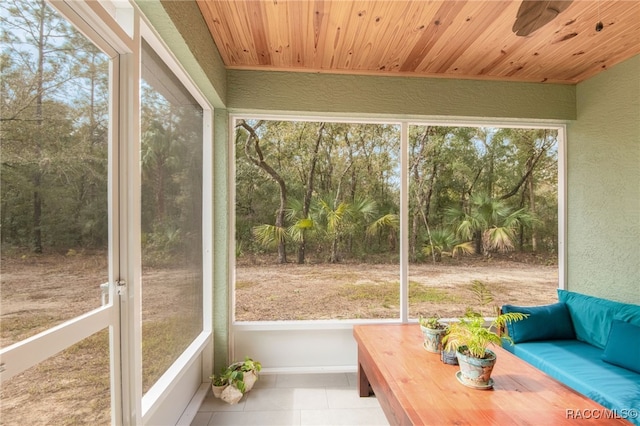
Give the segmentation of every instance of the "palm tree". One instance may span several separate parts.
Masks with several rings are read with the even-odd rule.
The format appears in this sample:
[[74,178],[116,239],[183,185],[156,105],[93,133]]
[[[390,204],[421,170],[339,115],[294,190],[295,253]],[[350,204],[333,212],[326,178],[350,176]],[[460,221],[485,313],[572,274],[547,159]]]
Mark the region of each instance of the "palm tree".
[[332,263],[340,262],[339,245],[340,240],[347,236],[355,234],[359,225],[364,225],[374,217],[377,211],[377,205],[375,201],[364,198],[357,198],[351,202],[345,202],[329,201],[321,198],[318,202],[320,213],[320,217],[325,225],[327,234],[331,237],[331,252],[329,261]]
[[443,254],[453,257],[459,254],[470,254],[474,251],[472,241],[461,242],[456,236],[454,231],[443,228],[439,228],[429,233],[429,242],[423,247],[422,252],[425,256],[432,256],[435,263],[436,262],[441,262]]
[[307,212],[305,216],[304,202],[295,199],[293,200],[289,200],[289,205],[286,211],[285,217],[288,223],[294,222],[293,224],[287,228],[287,234],[293,242],[298,243],[298,264],[304,264],[306,256],[306,247],[308,234],[314,232],[317,228],[313,212]]
[[253,227],[252,231],[255,238],[256,238],[259,245],[266,248],[274,248],[279,247],[284,244],[289,237],[287,234],[287,230],[283,227],[269,224],[264,224]]
[[386,233],[387,231],[389,246],[391,251],[395,251],[397,240],[397,232],[400,226],[400,220],[398,214],[390,213],[382,216],[370,224],[367,228],[366,234],[370,237]]
[[163,221],[166,212],[165,205],[166,186],[169,184],[171,173],[177,162],[177,150],[171,130],[171,128],[167,128],[157,120],[154,120],[142,137],[141,152],[141,158],[142,168],[144,175],[152,186],[155,200],[155,220],[159,221]]
[[528,228],[533,226],[535,218],[523,208],[516,210],[507,205],[504,200],[491,198],[485,194],[477,194],[471,197],[468,212],[461,208],[451,208],[446,211],[447,216],[456,229],[456,236],[461,239],[475,242],[475,250],[478,254],[482,253],[487,254],[494,251],[505,252],[513,249],[519,227]]

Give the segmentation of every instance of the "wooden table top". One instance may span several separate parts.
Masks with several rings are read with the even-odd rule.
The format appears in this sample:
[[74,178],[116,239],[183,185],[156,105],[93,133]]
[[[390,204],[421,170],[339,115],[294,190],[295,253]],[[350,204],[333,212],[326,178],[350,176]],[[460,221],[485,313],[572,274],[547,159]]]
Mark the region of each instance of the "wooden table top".
[[569,425],[598,423],[602,425],[629,424],[626,420],[615,418],[603,420],[607,412],[602,406],[567,387],[539,370],[500,347],[492,347],[498,358],[491,377],[495,382],[492,390],[474,390],[459,383],[455,375],[459,367],[442,363],[439,354],[430,353],[423,348],[423,339],[419,324],[385,324],[381,325],[354,325],[354,336],[358,345],[359,361],[381,404],[389,419],[392,410],[387,399],[391,395],[392,401],[391,406],[401,406],[407,416],[391,417],[390,423],[409,423],[417,425]]

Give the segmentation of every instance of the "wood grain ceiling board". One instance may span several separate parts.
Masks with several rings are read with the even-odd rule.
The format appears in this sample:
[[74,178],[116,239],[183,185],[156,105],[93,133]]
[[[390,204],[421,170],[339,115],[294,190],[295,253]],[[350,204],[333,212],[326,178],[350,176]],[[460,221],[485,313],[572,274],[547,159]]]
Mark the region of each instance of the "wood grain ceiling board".
[[[521,1],[451,0],[447,1],[407,0],[196,0],[226,66],[230,69],[321,72],[355,74],[466,78],[575,84],[635,55],[640,54],[640,0],[575,0],[551,22],[526,37],[517,36],[511,31]],[[604,22],[604,30],[596,33],[595,26],[598,21]]]

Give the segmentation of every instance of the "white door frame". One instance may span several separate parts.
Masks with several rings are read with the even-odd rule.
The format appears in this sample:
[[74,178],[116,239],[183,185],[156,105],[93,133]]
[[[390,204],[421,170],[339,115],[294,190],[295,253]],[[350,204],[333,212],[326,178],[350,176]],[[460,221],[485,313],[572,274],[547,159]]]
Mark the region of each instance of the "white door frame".
[[[151,424],[160,419],[179,418],[191,398],[208,378],[212,368],[212,237],[213,185],[212,158],[213,110],[184,70],[148,24],[135,3],[101,1],[49,0],[50,4],[110,57],[110,107],[108,187],[109,199],[109,269],[108,304],[0,350],[0,383],[37,364],[98,331],[108,328],[110,332],[110,356],[111,424]],[[143,398],[142,390],[141,311],[141,271],[140,140],[140,44],[143,36],[157,51],[203,108],[203,277],[203,330],[199,335]]]
[[[108,212],[109,220],[108,243],[108,301],[105,305],[0,350],[0,382],[3,382],[105,328],[109,328],[110,354],[110,363],[111,413],[112,423],[122,423],[121,419],[122,411],[116,401],[120,399],[121,376],[115,373],[119,367],[120,335],[120,312],[116,287],[121,280],[119,276],[120,266],[119,235],[115,232],[119,227],[120,194],[118,185],[114,178],[118,177],[119,161],[118,155],[119,147],[118,121],[114,113],[119,103],[119,55],[128,49],[127,38],[114,21],[109,22],[109,17],[102,8],[74,2],[53,1],[48,3],[53,7],[106,54],[111,58],[110,69],[110,103],[108,185]],[[94,26],[90,24],[101,19],[106,19],[107,25]]]

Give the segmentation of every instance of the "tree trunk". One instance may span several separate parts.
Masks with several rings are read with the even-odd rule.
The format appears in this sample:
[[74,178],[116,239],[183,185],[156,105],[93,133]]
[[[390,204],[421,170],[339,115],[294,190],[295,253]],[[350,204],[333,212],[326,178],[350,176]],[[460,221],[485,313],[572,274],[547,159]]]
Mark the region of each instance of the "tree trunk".
[[[241,126],[249,132],[249,136],[245,144],[245,154],[251,162],[266,172],[278,185],[280,197],[280,204],[276,213],[275,226],[279,229],[284,228],[285,216],[285,212],[287,196],[286,184],[283,178],[279,175],[277,171],[264,161],[264,156],[260,147],[260,139],[255,130],[260,127],[264,122],[263,120],[259,121],[254,128],[250,126],[242,119],[237,126]],[[287,262],[286,251],[286,242],[282,238],[278,243],[278,263],[283,264]],[[251,152],[252,141],[253,143],[253,149],[257,157],[254,157]]]
[[[284,228],[285,217],[286,195],[286,188],[284,180],[280,179],[278,183],[280,190],[280,206],[276,214],[276,219],[275,226],[280,229]],[[280,240],[278,244],[278,263],[283,264],[287,263],[286,250],[286,244],[284,240]]]
[[417,261],[418,245],[419,243],[418,238],[420,226],[420,220],[424,213],[425,204],[428,204],[427,198],[428,194],[424,190],[424,175],[420,174],[421,165],[426,157],[425,153],[427,149],[428,137],[432,131],[432,126],[427,126],[415,148],[418,152],[413,155],[414,159],[410,167],[409,173],[413,175],[415,189],[416,204],[413,212],[413,216],[411,234],[409,239],[410,259],[413,263]]
[[[307,186],[303,203],[303,208],[302,215],[303,219],[308,219],[314,187],[314,179],[320,144],[325,125],[323,121],[318,129],[316,142],[311,161],[311,164],[307,181]],[[299,245],[298,249],[297,264],[304,264],[306,255],[306,231],[302,230],[302,239]]]
[[474,232],[474,236],[475,250],[476,254],[483,254],[484,250],[483,249],[483,240],[482,231],[478,230]]
[[306,251],[306,240],[304,230],[301,237],[302,239],[298,246],[297,259],[297,263],[299,264],[303,264],[305,263]]
[[329,259],[330,263],[339,263],[340,259],[339,260],[338,247],[338,236],[336,236],[333,240],[331,248],[330,261]]
[[38,139],[36,142],[36,157],[38,161],[38,170],[34,173],[33,182],[34,187],[33,198],[33,218],[34,240],[34,252],[39,253],[43,253],[41,224],[42,216],[42,200],[40,190],[43,174],[42,165],[42,141],[43,113],[42,109],[44,84],[43,80],[44,60],[44,24],[46,4],[40,0],[39,5],[40,11],[38,24],[39,28],[38,51],[37,85],[36,110],[36,121],[38,130],[38,134],[34,136]]
[[410,258],[411,262],[417,262],[417,250],[419,223],[419,217],[418,211],[414,211],[413,215],[412,226],[412,230],[410,239],[409,243],[410,247]]
[[[529,210],[531,214],[535,217],[536,213],[535,194],[535,189],[533,179],[533,174],[529,178],[528,186],[529,204]],[[533,226],[531,232],[531,237],[532,251],[535,252],[537,251],[537,233],[536,228],[537,227]]]

